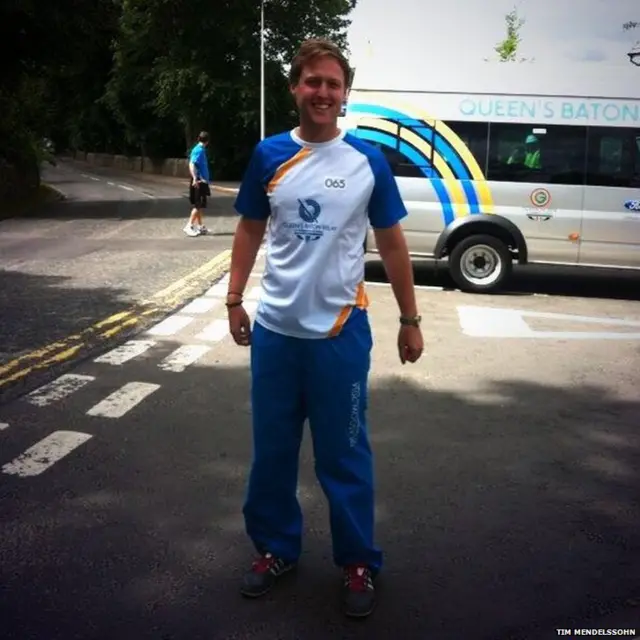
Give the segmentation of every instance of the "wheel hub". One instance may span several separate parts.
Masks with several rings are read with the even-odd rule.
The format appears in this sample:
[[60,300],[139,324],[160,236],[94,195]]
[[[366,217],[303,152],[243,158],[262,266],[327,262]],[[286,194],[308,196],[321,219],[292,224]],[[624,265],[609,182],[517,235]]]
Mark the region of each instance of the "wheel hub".
[[461,263],[462,272],[465,278],[473,284],[486,285],[495,281],[500,275],[503,267],[501,258],[499,254],[494,248],[487,245],[475,245],[467,249],[462,256]]

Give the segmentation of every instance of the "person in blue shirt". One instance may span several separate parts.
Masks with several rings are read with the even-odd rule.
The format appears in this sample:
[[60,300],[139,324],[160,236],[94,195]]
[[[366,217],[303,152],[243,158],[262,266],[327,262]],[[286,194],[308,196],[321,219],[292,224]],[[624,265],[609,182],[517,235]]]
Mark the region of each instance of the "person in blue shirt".
[[[301,553],[302,513],[296,496],[299,452],[305,420],[309,421],[314,450],[316,474],[329,503],[334,563],[342,569],[343,609],[351,617],[369,616],[375,605],[374,579],[382,566],[382,553],[374,541],[374,493],[373,460],[368,434],[366,410],[372,338],[364,279],[364,244],[369,224],[374,229],[377,246],[399,306],[398,352],[401,363],[418,361],[424,348],[415,296],[412,267],[400,221],[407,213],[387,160],[380,150],[337,127],[350,76],[349,62],[332,42],[314,39],[303,43],[291,66],[290,83],[300,116],[298,128],[264,139],[254,150],[234,205],[240,217],[234,237],[227,300],[230,332],[237,345],[250,346],[254,454],[244,511],[246,530],[259,555],[243,579],[241,593],[249,598],[264,595],[279,577],[295,567]],[[261,295],[253,328],[243,304],[243,294],[267,228],[266,259]]]
[[190,151],[189,168],[191,178],[189,188],[189,198],[192,208],[189,219],[183,230],[186,235],[193,237],[208,233],[203,223],[202,212],[207,206],[207,198],[210,194],[210,180],[208,160],[206,149],[209,144],[209,134],[203,130],[198,137],[198,141]]

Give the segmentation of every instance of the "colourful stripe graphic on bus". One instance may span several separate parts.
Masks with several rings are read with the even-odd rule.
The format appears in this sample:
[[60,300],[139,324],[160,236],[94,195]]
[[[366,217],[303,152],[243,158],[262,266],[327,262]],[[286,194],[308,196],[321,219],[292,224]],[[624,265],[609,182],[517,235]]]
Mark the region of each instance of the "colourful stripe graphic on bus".
[[376,103],[355,101],[347,105],[347,118],[358,114],[358,125],[354,133],[358,137],[372,141],[396,150],[413,162],[426,177],[430,179],[442,206],[444,220],[447,225],[455,218],[477,213],[493,213],[493,199],[482,171],[472,154],[461,139],[440,120],[435,127],[434,120],[412,108],[399,110],[397,106],[387,106],[385,99],[376,99]]

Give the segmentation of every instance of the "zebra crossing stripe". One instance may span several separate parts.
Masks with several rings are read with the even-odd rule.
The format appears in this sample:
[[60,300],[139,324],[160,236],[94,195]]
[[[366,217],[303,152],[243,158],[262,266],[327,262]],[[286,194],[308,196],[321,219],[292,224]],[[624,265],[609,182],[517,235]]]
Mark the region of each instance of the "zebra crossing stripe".
[[105,398],[87,411],[87,415],[98,417],[115,418],[119,418],[123,416],[141,402],[148,396],[160,388],[160,385],[151,383],[139,382],[132,382],[126,384]]
[[94,376],[74,374],[64,374],[47,384],[33,391],[26,396],[26,401],[34,405],[42,407],[49,405],[66,397],[95,379]]
[[122,364],[145,353],[147,350],[156,345],[156,342],[151,340],[131,340],[94,359],[95,363],[103,363],[117,366]]
[[71,431],[55,431],[29,448],[16,458],[2,467],[2,473],[23,477],[32,477],[40,474],[92,437],[90,434]]
[[167,356],[158,366],[162,370],[170,372],[182,372],[187,367],[195,363],[212,348],[206,345],[183,345]]

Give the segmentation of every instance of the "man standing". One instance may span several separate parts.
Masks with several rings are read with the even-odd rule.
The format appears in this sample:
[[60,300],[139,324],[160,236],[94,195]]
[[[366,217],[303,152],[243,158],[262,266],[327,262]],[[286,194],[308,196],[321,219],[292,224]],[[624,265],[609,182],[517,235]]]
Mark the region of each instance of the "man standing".
[[[382,553],[374,544],[374,486],[372,454],[367,433],[366,400],[372,336],[367,312],[368,300],[364,288],[364,243],[369,223],[374,229],[378,248],[400,309],[398,344],[400,362],[415,362],[424,350],[415,297],[412,268],[399,220],[407,214],[386,159],[378,149],[338,129],[337,121],[349,82],[350,70],[347,60],[335,45],[322,39],[305,41],[291,65],[290,84],[300,115],[298,128],[266,139],[256,146],[234,205],[241,217],[234,237],[227,302],[230,331],[237,345],[251,346],[252,401],[254,454],[244,511],[246,530],[259,555],[244,579],[240,593],[251,598],[265,594],[280,576],[294,567],[301,553],[302,515],[296,495],[299,451],[305,419],[309,420],[314,449],[316,475],[329,502],[334,563],[343,569],[343,604],[346,615],[362,617],[372,612],[375,603],[373,579],[382,566]],[[243,294],[268,224],[269,228],[263,290],[253,330],[242,304]]]
[[207,230],[203,223],[202,214],[202,210],[206,208],[207,204],[207,198],[210,194],[209,180],[210,181],[208,161],[207,156],[206,149],[209,143],[209,136],[206,131],[202,131],[198,137],[198,141],[191,150],[189,162],[189,169],[191,177],[189,193],[189,197],[192,208],[189,220],[183,230],[185,234],[191,237],[195,237],[202,234],[206,234]]

